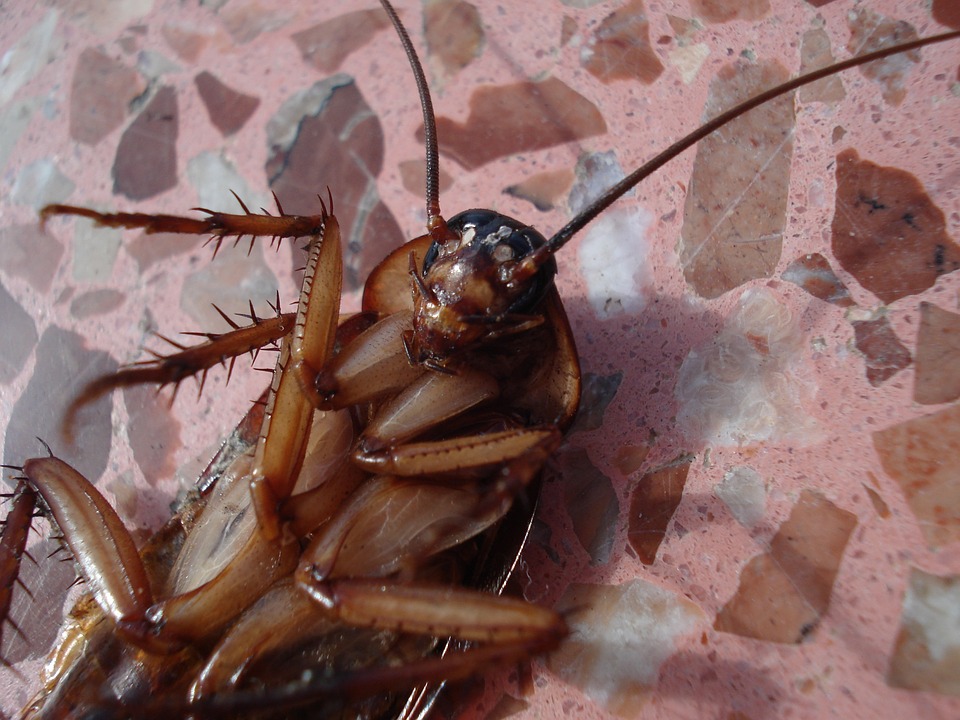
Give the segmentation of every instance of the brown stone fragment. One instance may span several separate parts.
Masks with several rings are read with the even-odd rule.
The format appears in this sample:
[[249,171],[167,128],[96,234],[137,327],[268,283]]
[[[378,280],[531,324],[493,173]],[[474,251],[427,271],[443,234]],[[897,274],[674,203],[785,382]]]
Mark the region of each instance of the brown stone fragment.
[[603,426],[604,416],[608,406],[616,395],[623,380],[623,372],[619,371],[604,375],[586,372],[582,373],[582,385],[580,406],[574,422],[574,431],[589,431],[598,429]]
[[[411,160],[401,161],[399,165],[401,180],[404,188],[419,198],[424,197],[426,185],[426,169],[423,157]],[[440,166],[439,173],[439,188],[442,195],[454,185],[454,179],[446,172],[444,168]]]
[[888,304],[907,296],[919,293],[933,286],[938,277],[960,268],[960,249],[947,234],[943,212],[932,202],[915,176],[897,168],[880,166],[861,158],[853,148],[838,153],[836,171],[836,208],[832,224],[832,249],[835,258],[860,284]]
[[469,118],[462,124],[445,117],[436,119],[441,152],[455,160],[467,169],[475,169],[495,159],[517,153],[539,150],[605,133],[607,129],[601,113],[593,103],[556,78],[549,78],[540,82],[526,82],[497,86],[480,86],[471,95]]
[[960,4],[953,0],[933,0],[932,7],[932,16],[935,21],[952,29],[960,29]]
[[19,374],[37,343],[38,336],[35,322],[4,286],[0,283],[0,320],[2,318],[4,342],[0,343],[0,383],[5,384],[9,383]]
[[668,22],[675,35],[677,42],[681,47],[685,47],[695,40],[696,34],[703,25],[689,17],[680,17],[668,14],[667,17]]
[[48,292],[64,251],[62,243],[44,229],[35,224],[14,225],[0,229],[0,267],[8,276],[19,277],[27,281],[40,294]]
[[911,358],[909,351],[897,337],[885,315],[871,320],[857,321],[852,322],[855,334],[855,344],[858,350],[864,354],[867,380],[875,387],[880,385],[910,364]]
[[135,200],[147,199],[173,187],[177,184],[176,144],[179,122],[176,93],[173,87],[165,86],[160,89],[122,136],[118,146],[113,167],[114,192]]
[[916,350],[915,371],[914,400],[922,404],[935,404],[953,401],[960,397],[960,314],[952,313],[924,301],[920,306],[921,316]]
[[617,449],[614,460],[616,468],[624,475],[628,475],[640,469],[649,454],[651,449],[651,445],[626,445]]
[[762,19],[770,12],[769,0],[691,0],[691,10],[693,14],[709,23],[722,23],[736,20],[757,21]]
[[617,519],[619,515],[619,503],[610,478],[593,465],[585,450],[572,448],[561,456],[561,462],[564,499],[576,535],[582,546],[590,556],[592,565],[603,565],[609,561],[616,532]]
[[813,296],[826,302],[842,307],[850,307],[855,305],[846,287],[830,266],[829,261],[822,255],[818,253],[811,253],[803,256],[794,261],[783,271],[782,278],[787,281],[796,284]]
[[848,540],[857,523],[856,515],[838,507],[818,493],[804,490],[789,517],[772,540],[769,552],[752,559],[742,571],[738,590],[717,615],[714,625],[716,630],[773,642],[798,643],[814,629],[827,609],[838,569]]
[[578,29],[578,24],[576,20],[568,15],[564,15],[562,21],[560,43],[561,47],[565,47],[575,35]]
[[80,54],[74,74],[70,94],[70,136],[78,142],[94,145],[123,123],[127,117],[129,102],[142,93],[145,87],[144,82],[136,71],[113,59],[97,48],[87,48]]
[[331,73],[337,70],[347,56],[365,45],[381,30],[389,26],[389,19],[380,7],[375,9],[361,10],[344,14],[292,35],[292,39],[299,49],[305,62],[310,64],[322,73]]
[[205,71],[198,74],[195,78],[195,83],[213,125],[218,128],[224,136],[228,136],[240,130],[260,104],[259,98],[241,93],[224,84],[210,72]]
[[360,287],[372,268],[390,251],[402,243],[403,235],[390,210],[377,198],[375,180],[382,170],[384,143],[381,125],[353,82],[333,88],[315,114],[306,114],[296,125],[296,138],[289,147],[274,145],[266,168],[270,183],[286,213],[311,215],[319,212],[318,195],[329,185],[333,193],[344,246],[345,286],[349,290]]
[[127,432],[135,459],[148,483],[154,485],[159,481],[175,476],[177,468],[174,461],[176,451],[180,446],[180,424],[171,411],[170,403],[159,397],[155,389],[147,386],[135,386],[124,389],[122,394],[128,417]]
[[[791,92],[730,123],[722,133],[715,133],[699,143],[690,186],[685,205],[680,254],[686,280],[702,298],[715,298],[753,279],[771,276],[779,260],[785,223],[790,167],[793,149],[792,137],[795,120],[793,96]],[[775,61],[756,64],[740,62],[724,67],[711,84],[704,117],[712,117],[737,103],[787,79],[788,73],[780,63]]]
[[867,492],[868,497],[878,516],[884,519],[889,519],[891,515],[889,507],[877,490],[863,483],[864,490]]
[[138,270],[142,273],[155,264],[160,263],[173,256],[194,250],[199,247],[196,237],[182,234],[164,233],[147,234],[145,233],[125,245],[125,250],[137,262]]
[[216,262],[202,262],[195,265],[195,270],[184,277],[179,300],[180,307],[193,319],[194,327],[206,330],[228,330],[221,313],[213,306],[228,308],[242,308],[253,298],[268,298],[276,290],[277,280],[265,262],[260,247],[256,247],[248,254],[237,251],[221,253]]
[[[805,74],[817,69],[829,66],[836,61],[831,48],[829,36],[823,28],[815,28],[804,33],[801,46],[801,63],[800,74]],[[843,84],[839,76],[834,75],[817,81],[798,90],[799,99],[801,103],[817,102],[836,103],[842,100],[846,95]]]
[[680,503],[692,460],[686,458],[669,465],[646,473],[639,481],[631,494],[629,516],[628,541],[642,563],[649,565],[653,564],[658,550],[665,536],[668,525]]
[[61,422],[64,403],[78,394],[81,388],[96,377],[114,372],[119,365],[107,353],[88,349],[81,336],[52,325],[44,331],[36,348],[36,362],[30,382],[13,407],[5,438],[3,463],[19,465],[26,459],[44,452],[36,437],[41,437],[57,445],[57,456],[73,466],[93,483],[105,472],[112,440],[112,400],[109,394],[85,405],[77,414],[74,443],[61,442]]
[[181,60],[194,64],[199,58],[201,53],[210,41],[210,35],[196,31],[175,22],[166,22],[161,28],[161,33],[167,44]]
[[650,44],[648,20],[642,0],[632,0],[606,17],[597,28],[581,54],[581,66],[606,84],[614,80],[635,80],[647,84],[653,83],[663,71],[663,66]]
[[901,487],[927,544],[933,549],[960,540],[960,485],[957,481],[955,458],[960,458],[960,405],[955,404],[937,413],[906,421],[873,433],[874,447],[886,473]]
[[92,317],[111,312],[120,306],[126,298],[125,294],[116,290],[106,288],[88,291],[77,296],[70,303],[70,314],[79,320],[86,320]]
[[243,44],[250,42],[263,33],[278,29],[291,20],[292,14],[286,4],[282,3],[275,7],[273,3],[266,3],[259,0],[233,0],[226,3],[216,3],[219,8],[217,15],[224,27],[236,43]]
[[424,17],[425,37],[430,57],[440,63],[446,75],[452,76],[468,65],[481,53],[485,38],[481,17],[476,7],[463,0],[427,0],[424,5]]
[[504,192],[510,195],[529,201],[537,210],[547,211],[553,208],[569,192],[574,180],[574,173],[570,168],[539,173],[530,177],[518,184],[507,187]]

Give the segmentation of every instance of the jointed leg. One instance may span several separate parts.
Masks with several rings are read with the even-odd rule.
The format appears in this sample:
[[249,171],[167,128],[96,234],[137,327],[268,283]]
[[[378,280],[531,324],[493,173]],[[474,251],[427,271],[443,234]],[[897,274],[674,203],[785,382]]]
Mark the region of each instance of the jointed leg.
[[275,195],[279,214],[275,216],[262,209],[262,214],[252,213],[235,193],[244,214],[233,214],[217,212],[203,208],[195,209],[206,214],[205,219],[161,214],[153,215],[141,213],[104,213],[91,209],[77,206],[56,204],[45,206],[41,211],[41,223],[45,223],[50,217],[61,215],[85,217],[102,226],[118,228],[143,229],[147,234],[162,233],[179,233],[212,236],[217,251],[225,238],[235,237],[237,243],[243,236],[251,236],[251,243],[258,237],[268,237],[274,240],[315,236],[321,232],[327,213],[325,208],[320,214],[308,216],[285,215]]

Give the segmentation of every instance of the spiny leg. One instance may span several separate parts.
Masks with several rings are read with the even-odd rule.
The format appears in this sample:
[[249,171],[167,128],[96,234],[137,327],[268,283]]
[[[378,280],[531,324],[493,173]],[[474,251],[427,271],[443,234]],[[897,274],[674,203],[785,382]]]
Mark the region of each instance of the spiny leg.
[[279,505],[291,493],[305,452],[314,405],[303,393],[308,378],[316,376],[318,370],[326,366],[332,356],[338,320],[342,278],[342,254],[339,225],[333,215],[326,217],[319,233],[313,238],[303,280],[293,332],[283,346],[275,370],[260,440],[256,451],[251,492],[261,534],[268,540],[279,536]]
[[167,355],[154,354],[154,359],[123,367],[114,373],[97,377],[84,387],[69,405],[63,419],[64,435],[70,440],[78,412],[83,406],[116,389],[141,384],[156,383],[161,386],[173,383],[175,396],[180,383],[187,378],[200,375],[200,391],[202,391],[208,370],[215,366],[228,364],[228,379],[237,357],[246,353],[256,353],[265,346],[278,341],[293,329],[294,313],[280,313],[278,298],[275,317],[260,318],[251,310],[252,325],[239,326],[218,308],[214,307],[234,329],[225,333],[202,333],[207,341],[188,348],[163,336],[159,336],[181,351]]
[[[2,655],[2,642],[4,622],[9,622],[15,631],[22,635],[19,629],[10,617],[14,584],[20,583],[19,572],[22,559],[26,552],[26,542],[37,501],[36,493],[25,480],[20,480],[12,495],[12,505],[3,523],[3,531],[0,537],[0,664],[11,667]],[[23,585],[25,592],[30,592]]]
[[[247,352],[253,352],[287,334],[293,326],[293,315],[279,313],[279,297],[275,309],[277,317],[264,320],[258,319],[251,304],[250,315],[252,325],[241,328],[217,308],[221,315],[233,328],[232,332],[217,334],[203,333],[208,342],[189,348],[169,340],[180,352],[124,368],[114,374],[98,378],[85,387],[71,403],[64,418],[63,427],[65,438],[70,439],[77,412],[84,405],[117,388],[149,383],[178,385],[186,377],[201,374],[201,391],[207,370],[217,364],[223,364],[229,357],[231,372],[234,358]],[[327,206],[320,198],[321,214],[308,216],[286,215],[274,194],[279,214],[275,216],[261,208],[261,214],[251,212],[234,192],[244,214],[219,213],[202,207],[196,209],[208,215],[205,219],[161,214],[127,213],[103,213],[89,208],[58,204],[47,205],[40,212],[42,225],[52,216],[75,216],[87,218],[102,226],[143,230],[148,234],[164,232],[212,236],[215,256],[225,238],[233,236],[237,241],[249,235],[251,244],[259,237],[270,237],[272,242],[288,238],[310,237],[320,234],[328,217]]]
[[[337,327],[342,269],[339,228],[334,217],[328,216],[319,234],[313,238],[293,329],[283,341],[264,412],[263,421],[251,467],[243,472],[243,482],[250,478],[250,492],[260,530],[248,536],[241,552],[211,581],[190,591],[158,603],[151,611],[150,623],[142,625],[145,634],[153,631],[152,623],[161,633],[187,640],[219,628],[210,618],[226,623],[277,579],[293,570],[296,562],[294,547],[299,548],[288,534],[281,534],[279,507],[292,491],[304,459],[315,409],[303,394],[298,369],[305,364],[324,365],[332,354]],[[232,614],[218,613],[216,608],[229,607]],[[250,579],[250,568],[257,568],[257,578]]]
[[199,218],[161,214],[127,213],[103,213],[89,208],[59,204],[46,205],[41,211],[41,224],[45,224],[50,217],[63,215],[85,217],[102,226],[131,229],[143,229],[147,234],[166,233],[209,235],[215,244],[214,255],[218,251],[224,239],[235,236],[235,245],[245,236],[249,236],[252,244],[257,237],[268,237],[275,241],[290,238],[310,237],[320,233],[328,213],[321,198],[322,213],[316,215],[302,216],[285,214],[278,200],[274,194],[279,215],[272,215],[262,208],[260,214],[251,212],[239,197],[234,193],[244,213],[240,214],[223,213],[203,208],[194,208],[200,212],[206,213],[207,217]]

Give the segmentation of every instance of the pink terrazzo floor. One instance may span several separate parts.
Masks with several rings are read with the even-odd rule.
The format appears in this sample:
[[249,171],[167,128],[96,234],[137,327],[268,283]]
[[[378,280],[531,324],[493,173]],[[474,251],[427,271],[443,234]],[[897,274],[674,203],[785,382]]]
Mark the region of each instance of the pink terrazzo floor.
[[[488,678],[463,710],[466,717],[821,718],[960,717],[960,362],[960,251],[954,241],[960,224],[960,42],[923,50],[919,62],[895,65],[878,82],[855,71],[797,100],[794,130],[782,116],[729,134],[758,151],[759,161],[686,153],[617,206],[607,225],[561,252],[559,283],[587,376],[584,412],[548,474],[541,518],[519,572],[529,600],[578,610],[571,618],[577,632],[555,657],[534,665],[532,686],[521,690],[510,672]],[[342,215],[361,218],[347,266],[358,281],[385,250],[422,231],[416,96],[396,38],[370,14],[330,34],[308,29],[345,13],[342,4],[229,0],[216,9],[172,1],[7,3],[0,69],[0,414],[6,464],[38,454],[37,434],[99,484],[131,527],[144,536],[166,517],[170,500],[201,468],[265,383],[258,373],[213,376],[199,401],[186,384],[172,407],[149,391],[126,391],[89,411],[74,449],[57,434],[64,405],[86,377],[144,357],[142,347],[162,347],[149,333],[224,329],[209,303],[237,312],[295,294],[290,250],[224,249],[215,261],[193,240],[143,237],[58,219],[39,230],[36,211],[50,201],[144,212],[183,212],[195,206],[234,209],[233,190],[252,206],[271,207],[270,177],[288,210],[310,211],[311,196],[329,186]],[[445,15],[456,3],[436,3],[434,20],[456,41],[428,57],[438,115],[467,123],[475,88],[556,78],[581,98],[515,90],[514,103],[534,98],[530,114],[494,113],[499,130],[450,127],[443,208],[494,207],[549,232],[561,226],[584,194],[606,186],[700,121],[710,84],[727,63],[779,59],[791,76],[820,51],[844,58],[888,17],[928,36],[945,29],[920,3],[776,2],[559,3],[474,3],[479,14]],[[0,667],[1,711],[14,715],[28,698],[65,606],[72,568],[45,558],[54,544],[33,536],[39,569],[27,564],[12,614],[29,643],[5,627],[2,652],[19,674]],[[317,113],[323,90],[284,107],[289,99],[338,71],[355,78],[355,88],[334,94],[346,104],[312,122],[311,146],[292,144],[300,117]],[[923,201],[895,171],[883,171],[847,188],[835,223],[837,155],[849,147],[866,161],[914,175],[930,199]],[[424,44],[421,4],[398,3],[416,44]],[[893,214],[894,238],[881,238],[863,202]],[[543,147],[555,126],[573,129],[573,142]],[[746,177],[746,190],[715,177],[730,167]],[[571,171],[586,152],[592,155],[576,182]],[[942,235],[930,204],[946,216]],[[950,23],[948,2],[932,4]]]

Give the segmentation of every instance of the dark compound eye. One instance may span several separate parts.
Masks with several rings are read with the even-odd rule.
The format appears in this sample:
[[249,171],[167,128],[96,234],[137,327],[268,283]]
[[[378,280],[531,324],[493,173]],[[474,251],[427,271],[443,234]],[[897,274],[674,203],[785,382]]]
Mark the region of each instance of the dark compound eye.
[[[489,210],[471,209],[455,215],[446,224],[460,239],[460,243],[448,243],[445,247],[433,243],[424,257],[423,272],[425,277],[439,257],[445,257],[468,245],[476,246],[477,252],[487,256],[495,266],[510,267],[547,243],[546,239],[535,229],[510,217]],[[540,302],[550,286],[556,273],[556,262],[552,257],[528,283],[528,287],[523,290],[509,308],[510,313],[528,313]]]

